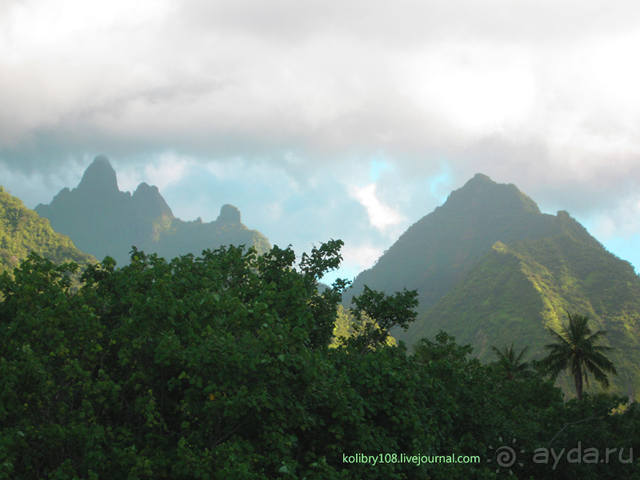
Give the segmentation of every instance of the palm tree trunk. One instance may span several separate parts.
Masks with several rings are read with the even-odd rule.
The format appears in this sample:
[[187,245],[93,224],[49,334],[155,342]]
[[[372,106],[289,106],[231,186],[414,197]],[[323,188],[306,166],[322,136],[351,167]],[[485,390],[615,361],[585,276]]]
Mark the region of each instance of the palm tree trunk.
[[580,367],[579,365],[576,372],[574,375],[574,380],[576,389],[577,399],[580,400],[582,399],[583,385],[583,379],[582,372]]

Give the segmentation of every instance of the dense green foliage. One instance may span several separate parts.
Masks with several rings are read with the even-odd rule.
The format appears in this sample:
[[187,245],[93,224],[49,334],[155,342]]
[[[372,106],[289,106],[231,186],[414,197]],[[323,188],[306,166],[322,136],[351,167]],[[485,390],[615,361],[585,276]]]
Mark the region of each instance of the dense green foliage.
[[166,259],[189,253],[199,254],[203,249],[227,245],[243,245],[254,248],[260,253],[266,253],[270,247],[268,240],[258,231],[250,230],[241,223],[240,213],[236,207],[225,205],[221,208],[219,217],[214,222],[186,221],[176,218],[156,187],[141,183],[133,194],[119,190],[115,172],[106,157],[98,156],[86,170],[78,187],[72,190],[65,188],[57,194],[49,205],[38,205],[35,210],[40,215],[49,219],[54,229],[69,236],[80,249],[99,258],[111,255],[120,265],[129,262],[128,253],[132,245],[147,252],[154,252]]
[[506,378],[510,380],[526,375],[530,373],[530,363],[523,360],[529,347],[522,348],[517,354],[512,343],[509,347],[504,347],[500,349],[494,346],[491,347],[497,358],[497,365],[500,370],[502,370]]
[[[607,464],[533,461],[532,453],[540,448],[571,449],[580,443],[583,448],[621,448],[640,451],[640,410],[636,403],[611,414],[625,399],[609,396],[585,396],[582,402],[563,402],[560,390],[536,374],[506,380],[498,365],[484,365],[470,356],[472,350],[442,332],[434,340],[422,339],[411,356],[404,348],[385,345],[384,330],[405,325],[414,318],[415,294],[405,291],[389,297],[368,289],[354,301],[354,318],[376,323],[378,330],[358,327],[360,332],[330,349],[338,303],[346,283],[338,281],[320,293],[316,281],[326,271],[339,265],[341,241],[331,241],[304,257],[296,269],[294,251],[275,247],[263,256],[232,247],[166,260],[133,249],[130,264],[117,270],[110,258],[83,270],[81,288],[73,288],[69,278],[77,266],[69,264],[58,266],[33,254],[13,274],[0,277],[0,479],[358,479],[492,479],[507,476],[509,468],[498,463],[498,448],[517,442],[518,461],[510,466],[519,478],[601,479],[640,478],[637,461],[628,464],[615,458]],[[479,455],[481,463],[369,464],[343,462],[352,455]]]
[[[630,264],[612,255],[576,221],[563,211],[550,215],[540,213],[535,203],[512,185],[496,184],[483,175],[477,175],[462,188],[453,192],[443,205],[408,229],[371,269],[361,274],[354,283],[353,295],[363,290],[363,283],[389,294],[404,287],[418,290],[420,302],[417,319],[405,333],[399,329],[391,333],[411,346],[424,337],[432,337],[442,330],[473,346],[475,354],[483,361],[493,360],[492,345],[528,346],[532,358],[542,358],[548,339],[547,326],[559,330],[566,311],[588,315],[596,327],[608,331],[605,343],[614,348],[610,356],[619,374],[611,380],[611,391],[636,398],[640,395],[640,280]],[[573,379],[561,374],[557,382],[567,394],[574,394]]]
[[12,271],[30,252],[34,252],[57,263],[68,261],[74,261],[82,264],[95,261],[92,257],[79,251],[68,237],[57,233],[52,229],[48,221],[40,217],[33,211],[25,207],[19,199],[9,194],[0,186],[0,271]]

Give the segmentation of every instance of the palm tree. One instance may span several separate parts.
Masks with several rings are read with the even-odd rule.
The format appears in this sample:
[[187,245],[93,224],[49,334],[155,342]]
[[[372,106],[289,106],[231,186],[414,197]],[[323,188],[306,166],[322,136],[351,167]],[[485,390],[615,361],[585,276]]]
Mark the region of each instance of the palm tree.
[[494,346],[491,347],[497,357],[498,366],[505,372],[506,376],[509,380],[512,380],[518,376],[524,375],[529,369],[529,362],[522,362],[523,357],[529,348],[525,347],[516,355],[513,342],[510,347],[504,347],[500,350]]
[[606,372],[617,374],[616,370],[612,362],[603,354],[612,348],[595,344],[607,333],[601,329],[593,333],[587,324],[588,316],[567,313],[569,324],[563,325],[560,333],[552,329],[548,329],[557,341],[544,347],[550,352],[539,364],[555,379],[560,372],[569,368],[574,380],[577,397],[580,401],[583,391],[583,383],[588,386],[588,373],[592,374],[597,381],[604,387],[610,386]]

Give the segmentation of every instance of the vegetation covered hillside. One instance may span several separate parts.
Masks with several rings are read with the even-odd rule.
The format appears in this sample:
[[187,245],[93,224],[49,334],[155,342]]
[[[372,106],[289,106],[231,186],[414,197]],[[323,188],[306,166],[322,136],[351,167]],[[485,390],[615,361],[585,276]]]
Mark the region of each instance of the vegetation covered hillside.
[[[540,356],[549,337],[545,327],[558,328],[567,311],[590,316],[597,328],[608,331],[607,342],[615,349],[612,355],[620,373],[612,379],[613,390],[634,397],[640,393],[640,280],[629,263],[612,255],[576,221],[562,210],[556,215],[542,214],[534,202],[512,185],[497,184],[484,175],[477,175],[462,188],[453,192],[443,205],[408,229],[371,269],[362,273],[355,281],[354,292],[358,292],[364,283],[387,292],[404,287],[418,290],[420,302],[418,319],[407,332],[396,330],[393,336],[413,346],[424,336],[432,336],[443,329],[463,342],[471,344],[481,359],[491,357],[491,346],[503,347],[512,343],[523,347],[528,345],[531,357]],[[570,382],[560,379],[564,390],[571,393]]]
[[[330,241],[297,262],[293,250],[274,248],[263,257],[232,247],[166,260],[134,250],[129,265],[117,270],[111,260],[84,269],[81,288],[71,288],[68,274],[74,265],[57,266],[33,254],[18,267],[14,277],[0,276],[0,479],[34,479],[81,480],[114,479],[146,480],[239,479],[375,480],[444,479],[640,479],[639,463],[633,452],[640,451],[640,408],[616,396],[587,394],[580,400],[563,401],[560,391],[534,371],[519,369],[509,377],[499,363],[483,364],[469,355],[473,352],[445,334],[420,341],[413,354],[386,342],[388,329],[414,321],[415,292],[404,291],[388,296],[366,288],[357,299],[353,320],[362,319],[361,334],[330,346],[343,282],[338,281],[319,294],[317,279],[340,262],[340,241]],[[504,448],[511,448],[517,457],[505,458]]]
[[530,346],[530,353],[535,357],[543,354],[543,346],[550,340],[545,326],[558,330],[566,317],[566,312],[578,311],[589,316],[596,329],[607,330],[606,343],[614,348],[609,357],[617,364],[618,374],[610,380],[615,390],[637,398],[640,392],[640,282],[631,265],[603,250],[567,213],[561,212],[557,217],[558,235],[536,240],[524,240],[507,245],[498,241],[489,253],[479,261],[469,274],[435,305],[422,315],[406,335],[416,337],[431,336],[444,328],[462,342],[473,344],[480,358],[487,359],[491,357],[490,345],[506,345],[513,342],[521,346]]
[[518,239],[543,237],[550,232],[552,216],[541,214],[536,204],[513,185],[497,184],[485,175],[477,174],[460,189],[452,192],[446,202],[414,224],[382,255],[374,266],[358,275],[352,287],[345,295],[346,300],[360,292],[365,284],[384,291],[389,292],[404,288],[416,289],[419,295],[421,311],[427,309],[449,291],[498,240],[506,242]]
[[56,263],[72,261],[82,264],[95,261],[95,259],[77,249],[69,238],[54,231],[51,227],[48,220],[42,218],[33,211],[25,207],[22,201],[6,192],[1,186],[0,189],[0,271],[12,271],[22,260],[26,259],[30,252],[34,252]]
[[224,204],[217,220],[212,222],[186,221],[176,218],[156,187],[141,183],[133,194],[119,190],[115,171],[105,156],[98,156],[85,172],[77,188],[70,190],[66,188],[59,192],[49,205],[38,205],[35,210],[42,216],[49,219],[54,229],[69,236],[79,248],[99,258],[109,255],[120,264],[129,262],[129,253],[132,246],[169,258],[188,253],[198,254],[205,249],[230,244],[256,248],[258,252],[264,253],[270,248],[269,242],[260,232],[249,229],[241,223],[240,213],[236,207]]

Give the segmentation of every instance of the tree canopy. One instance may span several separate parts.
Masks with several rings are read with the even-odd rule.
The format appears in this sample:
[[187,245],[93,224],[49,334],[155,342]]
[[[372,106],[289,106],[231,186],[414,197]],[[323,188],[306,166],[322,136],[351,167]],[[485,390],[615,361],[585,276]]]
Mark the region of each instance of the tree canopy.
[[[615,396],[585,396],[582,402],[564,402],[560,390],[536,374],[512,380],[470,356],[471,347],[458,344],[445,333],[420,341],[413,355],[402,345],[389,345],[383,330],[404,325],[414,317],[415,297],[410,291],[386,297],[372,289],[353,303],[363,322],[376,322],[379,330],[364,329],[365,337],[347,335],[344,342],[333,343],[334,324],[344,280],[319,293],[318,278],[339,264],[341,241],[335,239],[313,250],[298,265],[292,249],[275,247],[262,256],[235,246],[167,260],[133,249],[130,264],[118,269],[109,257],[80,271],[75,263],[57,265],[32,253],[11,275],[0,276],[0,479],[323,479],[499,478],[511,468],[521,478],[634,478],[638,463],[579,464],[534,462],[530,453],[541,447],[574,448],[577,442],[594,447],[631,447],[640,452],[640,411],[635,403],[610,414],[626,400]],[[515,439],[524,452],[509,469],[496,462],[501,439]],[[356,461],[360,454],[382,459],[375,464]],[[410,456],[429,460],[420,464],[398,460]]]

